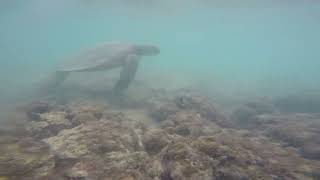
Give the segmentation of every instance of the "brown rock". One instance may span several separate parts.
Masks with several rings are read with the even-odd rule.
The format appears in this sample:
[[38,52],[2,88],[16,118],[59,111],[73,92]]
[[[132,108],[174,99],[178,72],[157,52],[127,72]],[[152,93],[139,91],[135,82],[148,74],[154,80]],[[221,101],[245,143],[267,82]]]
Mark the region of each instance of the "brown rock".
[[142,141],[144,145],[146,151],[151,155],[159,153],[170,141],[169,142],[169,138],[165,131],[156,129],[152,129],[148,131],[143,135],[143,139]]

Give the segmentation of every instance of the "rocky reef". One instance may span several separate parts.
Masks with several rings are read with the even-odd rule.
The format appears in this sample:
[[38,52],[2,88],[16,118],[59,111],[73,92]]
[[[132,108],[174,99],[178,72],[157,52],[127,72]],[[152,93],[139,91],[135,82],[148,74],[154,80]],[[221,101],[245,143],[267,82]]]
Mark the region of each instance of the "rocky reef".
[[51,153],[48,144],[42,142],[36,141],[31,138],[26,138],[20,137],[20,138],[9,136],[1,136],[0,141],[0,179],[41,179],[48,176],[53,169],[55,165],[54,157]]
[[[48,102],[39,102],[30,104],[26,110],[28,120],[25,125],[26,135],[22,137],[18,137],[2,135],[0,139],[0,179],[23,179],[100,180],[205,180],[288,179],[320,179],[319,143],[320,131],[319,116],[314,114],[285,114],[278,112],[272,104],[256,102],[246,104],[232,114],[231,118],[209,99],[195,93],[181,91],[177,92],[156,92],[152,97],[144,100],[139,109],[121,108],[106,104],[95,102],[70,102],[63,104]],[[310,123],[302,123],[301,119],[306,120]],[[136,113],[127,113],[132,111]]]
[[277,108],[283,112],[287,112],[306,113],[320,113],[320,95],[319,91],[311,92],[305,91],[307,92],[302,92],[279,97],[274,100],[274,103]]
[[254,108],[244,105],[235,110],[232,116],[237,126],[242,128],[249,129],[254,133],[261,134],[268,137],[273,141],[279,142],[284,147],[291,147],[296,148],[303,157],[311,159],[315,159],[320,160],[320,143],[319,139],[320,135],[320,114],[316,113],[284,112],[280,109],[275,108],[271,108],[275,110],[269,111],[270,110],[259,112],[254,109]]

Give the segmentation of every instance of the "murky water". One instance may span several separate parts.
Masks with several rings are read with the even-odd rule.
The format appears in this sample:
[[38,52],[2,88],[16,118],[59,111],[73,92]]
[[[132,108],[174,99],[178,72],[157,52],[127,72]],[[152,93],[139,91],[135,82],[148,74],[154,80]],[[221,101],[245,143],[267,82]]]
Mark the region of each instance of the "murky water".
[[[158,2],[153,0],[125,0],[121,1],[103,0],[0,0],[0,121],[10,119],[7,115],[14,108],[29,98],[48,75],[55,71],[57,67],[67,59],[80,52],[104,42],[113,41],[154,44],[159,47],[161,51],[159,55],[151,57],[143,57],[136,76],[137,83],[133,89],[141,82],[151,88],[172,90],[182,88],[196,89],[205,95],[213,98],[221,103],[231,104],[235,101],[257,97],[272,97],[282,96],[290,100],[279,100],[279,106],[285,110],[299,112],[319,112],[318,107],[320,103],[320,50],[320,3],[311,0],[301,1],[248,1],[241,3],[234,1],[213,1],[203,0],[197,1],[167,0]],[[78,84],[85,89],[103,89],[103,84],[108,84],[109,76],[118,77],[118,73],[91,73],[80,75],[70,82]],[[290,95],[302,94],[302,99]],[[305,94],[313,94],[305,99]]]
[[[319,88],[317,81],[320,76],[318,71],[320,54],[318,50],[320,39],[319,32],[320,26],[318,22],[320,5],[315,2],[310,2],[286,4],[285,2],[236,4],[228,3],[215,7],[215,3],[201,2],[196,3],[168,2],[159,3],[155,2],[146,3],[142,1],[136,3],[130,2],[113,3],[108,1],[34,1],[1,1],[1,33],[1,54],[1,99],[21,94],[30,84],[38,79],[41,74],[53,70],[58,63],[83,49],[92,47],[101,42],[110,41],[141,42],[153,43],[161,47],[161,55],[150,60],[146,57],[138,74],[144,79],[148,73],[150,78],[145,78],[151,81],[155,78],[160,78],[179,81],[183,80],[190,84],[196,83],[211,90],[220,89],[227,89],[232,92],[243,90],[257,93],[284,92],[293,92],[301,90],[315,90]],[[168,83],[160,86],[172,86]]]

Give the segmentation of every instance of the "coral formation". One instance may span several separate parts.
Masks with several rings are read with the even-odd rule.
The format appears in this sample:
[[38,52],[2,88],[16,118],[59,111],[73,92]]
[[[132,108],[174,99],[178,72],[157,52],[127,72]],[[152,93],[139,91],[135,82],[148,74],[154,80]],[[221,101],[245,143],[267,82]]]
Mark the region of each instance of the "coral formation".
[[[162,92],[140,104],[143,110],[137,112],[145,113],[151,117],[154,122],[150,124],[142,119],[132,117],[128,109],[120,109],[106,104],[74,102],[62,105],[37,103],[32,105],[27,112],[29,120],[25,126],[32,138],[17,139],[17,137],[1,136],[0,178],[18,178],[22,176],[32,179],[77,179],[134,180],[180,180],[260,179],[319,179],[319,137],[319,115],[301,114],[285,114],[277,112],[272,105],[264,103],[246,103],[244,110],[237,110],[233,115],[233,122],[212,103],[204,97],[193,94],[177,93],[173,96]],[[240,122],[243,129],[233,128]],[[309,121],[300,122],[301,118]]]
[[44,143],[36,141],[30,138],[16,137],[2,136],[0,139],[0,177],[11,179],[40,179],[48,176],[53,168],[55,164],[53,156],[50,152],[48,145]]
[[287,112],[306,113],[320,113],[320,96],[319,91],[315,91],[317,92],[305,92],[297,94],[292,94],[276,98],[274,101],[275,106],[283,112]]
[[281,143],[284,147],[289,146],[296,148],[298,148],[300,152],[304,157],[314,159],[320,159],[320,143],[319,139],[320,133],[319,129],[320,125],[320,115],[315,113],[316,114],[308,113],[293,113],[295,112],[287,113],[266,113],[262,114],[252,113],[248,116],[246,111],[241,108],[240,112],[238,108],[232,116],[239,118],[234,121],[243,127],[265,135],[269,137],[273,140]]
[[39,119],[35,121],[30,121],[26,127],[26,130],[35,137],[40,139],[46,137],[48,137],[56,135],[60,130],[72,127],[72,123],[66,118],[67,114],[64,112],[47,112],[49,113],[44,113],[39,115]]

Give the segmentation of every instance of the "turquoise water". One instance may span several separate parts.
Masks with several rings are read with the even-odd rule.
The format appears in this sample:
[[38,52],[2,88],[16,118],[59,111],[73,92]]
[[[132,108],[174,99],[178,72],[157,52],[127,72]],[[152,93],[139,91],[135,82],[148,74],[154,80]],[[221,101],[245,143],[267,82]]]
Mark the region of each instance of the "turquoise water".
[[55,66],[71,55],[82,49],[88,48],[105,41],[124,41],[157,44],[161,49],[161,54],[143,62],[137,77],[155,83],[154,78],[162,78],[163,82],[157,86],[179,86],[178,81],[183,81],[182,85],[204,88],[206,92],[227,92],[235,95],[240,92],[264,95],[302,91],[319,91],[320,43],[320,4],[313,1],[307,1],[287,4],[286,1],[270,3],[254,1],[241,4],[224,3],[219,5],[208,1],[162,1],[158,3],[154,1],[122,1],[117,3],[99,0],[94,1],[76,0],[31,0],[27,1],[19,0],[0,0],[0,97],[1,102],[9,101],[24,94],[33,87],[33,83],[45,74],[54,70]]

